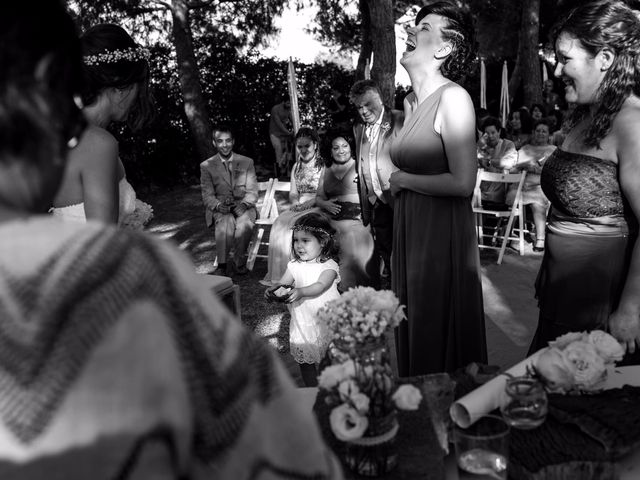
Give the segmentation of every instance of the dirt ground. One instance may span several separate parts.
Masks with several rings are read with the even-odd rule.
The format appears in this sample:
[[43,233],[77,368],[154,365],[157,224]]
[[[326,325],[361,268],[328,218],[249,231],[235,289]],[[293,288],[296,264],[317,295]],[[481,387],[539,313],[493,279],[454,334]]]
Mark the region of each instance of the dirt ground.
[[[496,265],[497,253],[493,251],[481,250],[481,258],[489,363],[506,369],[524,358],[537,323],[538,310],[534,296],[534,282],[542,255],[532,251],[531,244],[527,244],[524,257],[513,251],[508,251],[501,265]],[[215,244],[212,230],[206,228],[199,184],[154,194],[148,198],[140,198],[154,206],[154,217],[147,229],[154,234],[172,241],[191,255],[197,271],[204,274],[214,270]],[[257,258],[254,270],[247,275],[233,277],[234,282],[240,286],[243,323],[258,335],[266,339],[279,353],[296,381],[301,385],[297,366],[288,353],[288,336],[289,316],[284,305],[267,302],[263,297],[264,287],[258,282],[266,274],[266,259]],[[285,199],[279,199],[279,204],[286,209]]]

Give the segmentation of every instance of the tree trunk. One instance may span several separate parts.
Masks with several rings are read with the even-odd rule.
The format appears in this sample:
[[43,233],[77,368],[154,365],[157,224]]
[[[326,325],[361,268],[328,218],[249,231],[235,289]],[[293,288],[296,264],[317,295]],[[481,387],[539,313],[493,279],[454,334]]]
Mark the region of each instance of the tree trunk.
[[382,95],[384,104],[392,107],[394,105],[395,85],[396,61],[396,51],[394,13],[394,0],[367,0],[370,18],[370,37],[372,42],[373,52],[373,64],[371,72],[371,78],[379,85]]
[[518,53],[516,64],[512,78],[513,82],[509,81],[509,88],[511,99],[522,81],[523,84],[523,105],[529,107],[534,103],[542,103],[542,84],[540,60],[538,54],[540,0],[523,0],[522,5],[522,11]]
[[214,154],[214,149],[212,143],[212,128],[205,99],[201,88],[198,65],[195,57],[189,20],[189,12],[186,0],[172,0],[172,7],[173,33],[179,77],[182,91],[185,112],[195,142],[198,158],[202,161]]
[[367,2],[367,0],[359,0],[359,6],[361,14],[361,33],[362,41],[356,69],[356,78],[360,80],[364,79],[367,62],[369,62],[371,58],[372,47],[371,34],[371,23],[369,9]]

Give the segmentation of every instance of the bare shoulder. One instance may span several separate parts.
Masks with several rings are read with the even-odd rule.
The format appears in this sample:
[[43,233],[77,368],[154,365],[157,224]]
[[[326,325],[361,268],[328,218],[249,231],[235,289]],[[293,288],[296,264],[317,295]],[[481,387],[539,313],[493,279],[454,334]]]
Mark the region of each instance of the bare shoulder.
[[94,149],[117,149],[118,142],[112,134],[105,129],[91,124],[85,131],[81,140],[79,147],[84,144]]
[[616,149],[618,152],[618,157],[622,156],[626,153],[633,153],[633,156],[640,160],[640,135],[637,134],[640,130],[640,99],[632,95],[623,105],[620,111],[613,120],[611,134],[614,138]]
[[439,108],[446,114],[447,113],[458,115],[465,111],[469,111],[473,112],[473,104],[470,96],[467,90],[455,83],[450,83],[442,92]]
[[119,162],[118,155],[118,143],[114,136],[106,130],[96,126],[90,125],[84,132],[77,146],[70,151],[68,158],[68,170],[75,171],[84,172],[88,170],[92,171],[97,167],[100,171],[102,167],[110,168],[113,167],[117,168]]

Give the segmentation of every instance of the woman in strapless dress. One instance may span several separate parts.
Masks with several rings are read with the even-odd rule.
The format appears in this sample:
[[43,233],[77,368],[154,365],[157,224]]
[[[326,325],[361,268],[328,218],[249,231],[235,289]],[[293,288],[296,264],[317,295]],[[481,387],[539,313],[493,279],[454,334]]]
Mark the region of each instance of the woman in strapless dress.
[[541,172],[541,186],[551,204],[545,241],[545,252],[536,284],[540,310],[539,324],[530,349],[531,354],[559,335],[572,331],[607,329],[627,348],[626,363],[638,363],[640,356],[636,350],[640,344],[640,248],[637,241],[640,211],[640,142],[638,135],[640,124],[640,101],[636,80],[640,74],[636,60],[640,36],[640,21],[633,11],[619,1],[578,6],[561,19],[556,29],[555,47],[558,63],[554,74],[564,80],[566,100],[577,105],[570,121],[570,129],[563,143],[546,162]]
[[[109,223],[123,224],[136,208],[135,192],[125,177],[125,170],[118,154],[118,142],[106,128],[113,122],[129,121],[133,129],[143,125],[149,116],[150,104],[148,93],[149,66],[147,62],[148,51],[139,47],[122,27],[111,24],[101,24],[88,29],[81,38],[86,82],[81,99],[83,113],[89,125],[79,142],[69,153],[68,162],[61,186],[54,199],[52,213],[65,220],[76,221],[97,220]],[[141,208],[150,216],[151,208],[141,204]]]

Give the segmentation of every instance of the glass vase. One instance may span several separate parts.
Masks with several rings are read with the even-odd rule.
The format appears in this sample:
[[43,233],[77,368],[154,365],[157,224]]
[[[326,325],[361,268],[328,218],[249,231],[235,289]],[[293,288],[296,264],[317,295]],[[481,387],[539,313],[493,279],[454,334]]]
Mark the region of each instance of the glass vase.
[[511,427],[522,429],[532,429],[541,425],[544,421],[546,417],[548,408],[548,402],[546,392],[541,382],[536,379],[525,376],[520,376],[507,379],[500,408],[503,417]]
[[359,475],[372,477],[384,475],[389,472],[398,464],[398,454],[396,440],[398,429],[398,424],[395,411],[384,417],[369,417],[369,425],[362,438],[345,442],[344,457],[344,462],[351,470]]
[[368,427],[362,437],[345,443],[343,460],[347,467],[359,475],[375,477],[389,472],[397,465],[398,459],[396,440],[398,425],[395,407],[391,398],[395,383],[391,367],[389,354],[384,336],[363,342],[350,343],[335,341],[333,354],[336,362],[340,363],[348,358],[355,362],[355,380],[361,391],[369,398]]

